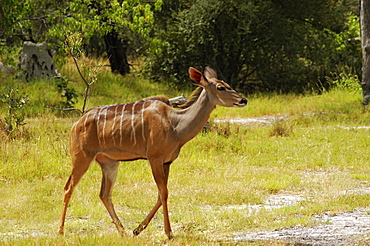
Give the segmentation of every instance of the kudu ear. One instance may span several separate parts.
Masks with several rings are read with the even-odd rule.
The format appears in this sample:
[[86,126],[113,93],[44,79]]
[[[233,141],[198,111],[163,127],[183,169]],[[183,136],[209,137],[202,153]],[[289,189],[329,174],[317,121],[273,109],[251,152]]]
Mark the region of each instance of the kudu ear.
[[203,73],[204,75],[208,80],[213,78],[217,78],[217,73],[211,66],[207,65],[208,66],[205,66]]
[[206,86],[208,83],[207,78],[203,76],[203,74],[199,71],[196,69],[192,67],[190,67],[189,70],[188,69],[190,79],[194,81],[195,83],[193,84],[200,86]]

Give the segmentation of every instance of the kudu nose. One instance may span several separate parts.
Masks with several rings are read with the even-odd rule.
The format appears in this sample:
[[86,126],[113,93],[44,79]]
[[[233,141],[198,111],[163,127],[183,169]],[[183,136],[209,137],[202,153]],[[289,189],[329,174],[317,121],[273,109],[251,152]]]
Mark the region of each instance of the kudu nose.
[[246,98],[242,98],[240,102],[238,103],[242,105],[244,105],[242,104],[247,105],[248,100]]

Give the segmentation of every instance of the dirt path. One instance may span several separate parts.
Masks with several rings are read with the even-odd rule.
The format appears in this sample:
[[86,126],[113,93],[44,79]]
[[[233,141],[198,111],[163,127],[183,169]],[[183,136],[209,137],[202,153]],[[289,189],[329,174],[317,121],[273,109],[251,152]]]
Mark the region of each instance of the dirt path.
[[[281,229],[281,230],[239,233],[218,240],[225,241],[233,243],[260,242],[264,245],[272,241],[296,245],[309,245],[332,246],[363,245],[370,245],[370,217],[369,208],[357,208],[350,212],[339,213],[334,215],[326,214],[313,216],[318,221],[319,225],[314,227],[297,227]],[[286,195],[271,195],[262,205],[223,206],[218,208],[213,207],[203,208],[214,212],[218,210],[245,210],[251,213],[258,213],[261,209],[265,209],[269,210],[296,205],[306,199],[300,196]],[[370,194],[370,188],[362,188],[354,190],[344,191],[343,194]]]
[[[340,246],[355,245],[370,245],[370,218],[369,207],[365,208],[360,207],[349,212],[345,212],[332,215],[329,213],[314,216],[314,219],[318,221],[320,225],[313,227],[297,227],[281,229],[282,230],[239,233],[228,238],[227,241],[236,242],[247,242],[280,241],[284,243],[298,245]],[[296,205],[306,199],[300,196],[284,195],[272,195],[261,205],[249,205],[248,208],[242,206],[237,208],[233,206],[233,209],[246,209],[256,212],[262,209],[274,209]],[[352,190],[341,191],[340,194],[356,195],[370,194],[370,187],[365,187]]]
[[332,216],[325,214],[315,218],[322,223],[316,227],[308,228],[292,228],[275,231],[264,231],[251,233],[247,233],[236,235],[230,241],[237,242],[276,240],[280,240],[286,243],[291,243],[297,245],[331,245],[335,246],[342,245],[370,245],[370,240],[366,238],[366,234],[370,234],[370,217],[365,208],[359,208],[351,212],[343,213]]

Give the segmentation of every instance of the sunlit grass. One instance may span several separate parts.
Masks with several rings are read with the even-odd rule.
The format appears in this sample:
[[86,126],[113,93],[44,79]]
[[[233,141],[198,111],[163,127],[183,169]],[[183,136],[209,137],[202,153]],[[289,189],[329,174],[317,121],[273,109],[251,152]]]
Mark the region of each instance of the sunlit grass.
[[347,117],[353,118],[348,122],[364,121],[369,123],[368,113],[368,109],[361,105],[362,99],[360,94],[351,93],[341,90],[335,89],[329,92],[326,92],[320,95],[314,94],[302,95],[286,94],[288,95],[270,94],[259,94],[253,95],[248,98],[249,102],[247,107],[242,109],[233,109],[218,107],[211,117],[218,118],[241,118],[248,117],[271,116],[282,116],[287,115],[295,117],[312,116],[307,118],[311,121],[318,118],[322,121],[323,120],[328,119],[328,121],[337,120],[343,120]]
[[[347,193],[345,191],[368,187],[370,183],[370,167],[368,163],[369,129],[356,127],[370,125],[369,110],[361,105],[361,97],[338,89],[319,95],[254,95],[249,98],[249,105],[241,109],[217,108],[212,115],[212,119],[257,117],[264,116],[290,116],[274,124],[237,125],[211,122],[210,130],[203,132],[183,147],[179,157],[172,165],[168,187],[170,192],[169,201],[170,217],[175,237],[172,241],[167,241],[163,229],[163,216],[160,210],[147,228],[139,237],[119,236],[98,196],[100,188],[101,174],[99,166],[94,162],[75,191],[68,209],[65,228],[66,237],[56,236],[62,202],[63,188],[71,169],[68,151],[68,132],[79,114],[71,113],[59,114],[45,107],[45,99],[56,100],[58,95],[52,84],[35,82],[26,84],[10,79],[3,83],[2,88],[9,84],[29,93],[31,101],[27,111],[26,124],[23,128],[24,137],[9,139],[2,132],[0,147],[0,234],[1,245],[135,245],[155,244],[186,245],[218,245],[224,238],[239,232],[277,229],[295,226],[312,226],[318,223],[311,215],[327,212],[334,214],[370,204],[370,195]],[[146,161],[122,162],[113,194],[113,200],[118,214],[129,234],[145,217],[157,200],[157,189],[152,177],[149,165]],[[100,80],[93,89],[89,106],[135,101],[140,98],[163,93],[169,97],[181,95],[181,91],[134,76],[122,77],[103,71]],[[262,205],[270,196],[276,194],[296,195],[305,199],[296,205],[273,209],[250,210],[248,206]],[[75,82],[71,82],[80,91],[84,91],[75,73],[66,71]],[[2,107],[0,117],[4,117],[6,110]],[[280,245],[278,241],[271,245]],[[82,106],[80,101],[76,107]]]

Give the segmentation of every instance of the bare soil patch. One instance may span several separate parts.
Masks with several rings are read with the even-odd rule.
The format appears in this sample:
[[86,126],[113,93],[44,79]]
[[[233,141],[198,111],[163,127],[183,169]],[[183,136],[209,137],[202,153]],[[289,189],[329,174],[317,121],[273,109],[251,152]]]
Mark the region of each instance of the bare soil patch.
[[275,231],[265,231],[249,233],[244,233],[236,235],[230,240],[234,242],[263,241],[279,240],[288,244],[301,245],[370,245],[370,239],[366,239],[366,235],[370,234],[370,218],[365,208],[359,208],[350,212],[337,214],[333,216],[326,214],[318,216],[314,218],[323,224],[310,228],[301,228],[297,227],[284,229]]
[[[328,212],[324,214],[313,216],[320,224],[314,227],[300,227],[286,228],[279,230],[269,231],[249,232],[236,234],[228,238],[227,241],[239,243],[244,242],[263,242],[280,241],[287,244],[300,245],[340,246],[349,245],[370,245],[370,219],[369,208],[357,208],[352,211],[334,214]],[[261,209],[275,209],[288,206],[293,206],[306,199],[300,196],[282,195],[272,195],[261,205],[250,205],[247,209],[257,212]],[[357,189],[339,192],[342,194],[370,194],[370,188],[366,187]],[[238,209],[246,209],[245,206]]]

